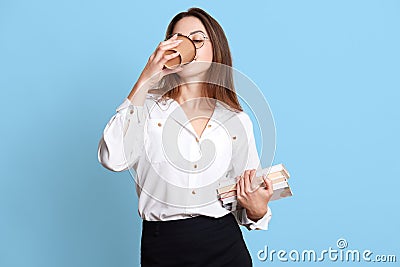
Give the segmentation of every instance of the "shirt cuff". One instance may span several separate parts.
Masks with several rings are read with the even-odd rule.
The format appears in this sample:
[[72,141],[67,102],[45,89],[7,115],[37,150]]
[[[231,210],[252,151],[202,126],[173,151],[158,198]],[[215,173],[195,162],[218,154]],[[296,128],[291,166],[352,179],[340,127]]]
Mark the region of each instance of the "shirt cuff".
[[256,222],[248,218],[247,214],[246,209],[243,208],[242,219],[242,223],[250,230],[267,230],[268,228],[269,221],[270,221],[272,216],[272,212],[269,206],[268,205],[268,209],[266,213],[263,217],[256,221]]

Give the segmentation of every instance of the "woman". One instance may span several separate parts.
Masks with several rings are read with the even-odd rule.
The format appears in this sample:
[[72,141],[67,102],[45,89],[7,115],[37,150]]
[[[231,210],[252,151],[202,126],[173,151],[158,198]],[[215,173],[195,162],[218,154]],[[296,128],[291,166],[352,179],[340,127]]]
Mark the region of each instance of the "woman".
[[[267,203],[273,194],[271,181],[265,177],[263,186],[253,189],[251,181],[260,166],[250,118],[242,109],[233,87],[231,68],[232,61],[227,40],[223,30],[216,20],[200,8],[191,8],[186,12],[181,12],[174,17],[167,28],[166,39],[160,43],[152,54],[131,92],[108,123],[99,144],[98,157],[103,166],[114,171],[122,171],[132,167],[136,172],[139,215],[143,218],[141,246],[141,266],[252,266],[252,261],[238,224],[246,226],[250,230],[267,228],[272,215]],[[165,52],[178,46],[177,33],[189,36],[196,44],[196,58],[192,63],[172,69],[163,67],[167,61],[180,55],[177,53],[169,54]],[[229,177],[237,179],[237,200],[242,209],[231,211],[225,208],[218,199],[216,189]],[[218,66],[230,67],[221,71]]]

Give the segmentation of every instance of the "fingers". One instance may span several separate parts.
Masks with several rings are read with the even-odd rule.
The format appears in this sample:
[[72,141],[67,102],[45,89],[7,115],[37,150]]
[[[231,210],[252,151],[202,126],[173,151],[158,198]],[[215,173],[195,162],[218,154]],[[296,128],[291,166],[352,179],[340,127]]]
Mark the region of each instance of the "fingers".
[[163,76],[174,73],[178,72],[183,70],[183,67],[181,66],[179,66],[173,69],[169,69],[167,68],[162,71],[164,71]]
[[241,201],[241,194],[242,190],[241,189],[240,180],[242,180],[242,179],[240,176],[239,179],[237,183],[236,190],[236,194],[238,202],[240,199]]
[[169,50],[179,45],[183,40],[175,40],[171,42],[166,44],[160,45],[159,44],[158,48],[164,50]]
[[[256,174],[256,169],[252,169],[250,172],[249,182],[250,184],[249,186],[251,191],[253,192],[254,190],[254,186],[252,183],[254,178]],[[255,188],[256,190],[258,187]]]
[[[169,54],[164,54],[163,58],[162,58],[161,62],[164,63],[171,59],[176,57],[179,56],[180,52],[179,54],[179,51],[176,51],[176,52]],[[165,61],[165,62],[162,61],[166,60]]]
[[172,37],[166,40],[160,42],[159,45],[159,46],[163,46],[162,45],[170,43],[176,40],[177,40],[178,35],[176,34],[175,33]]
[[268,190],[268,192],[271,196],[273,193],[273,188],[272,181],[268,178],[265,176],[263,176],[264,183],[266,187],[266,190]]
[[158,46],[155,52],[155,56],[154,60],[157,62],[164,60],[165,52],[165,51],[170,50],[173,48],[178,46],[182,41],[183,40],[177,40],[173,42],[165,45]]
[[[157,53],[157,51],[158,51],[160,47],[164,47],[166,45],[176,44],[176,45],[180,43],[181,42],[176,42],[174,41],[179,41],[181,40],[177,40],[177,36],[179,35],[175,34],[174,36],[167,40],[160,42],[159,44],[154,51],[150,57],[150,60],[154,60],[153,59]],[[168,48],[168,46],[166,50],[170,49]],[[173,45],[172,47],[174,47]]]
[[250,193],[253,192],[252,182],[253,178],[255,175],[255,169],[251,169],[253,170],[246,170],[245,173],[244,177],[245,191],[246,193]]
[[[245,196],[246,191],[245,193],[245,188],[244,179],[245,181],[244,177],[244,173],[243,175],[241,175],[238,185],[239,185],[241,190],[240,191],[241,194],[240,195],[241,198],[244,194]],[[238,196],[239,198],[239,195]]]
[[243,182],[244,188],[243,186],[244,192],[244,193],[248,193],[250,191],[250,187],[248,179],[249,174],[249,170],[245,170],[243,174]]
[[173,70],[165,69],[165,63],[170,60],[179,56],[179,52],[171,53],[167,53],[164,51],[172,50],[173,48],[178,46],[181,41],[177,39],[178,37],[177,33],[169,39],[159,43],[159,44],[153,53],[149,56],[148,61],[142,72],[140,76],[141,78],[146,80],[152,78],[152,83],[158,83],[162,77],[168,74],[177,72],[183,69],[178,67]]

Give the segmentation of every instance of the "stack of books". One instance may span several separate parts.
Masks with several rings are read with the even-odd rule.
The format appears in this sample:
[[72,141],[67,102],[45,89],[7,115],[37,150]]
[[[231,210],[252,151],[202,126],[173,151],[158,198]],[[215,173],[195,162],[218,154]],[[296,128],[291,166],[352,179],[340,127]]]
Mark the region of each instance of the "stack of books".
[[[256,190],[259,186],[265,187],[263,176],[267,177],[271,180],[273,187],[273,194],[270,200],[271,201],[291,196],[293,195],[288,182],[290,175],[286,169],[283,164],[278,164],[258,171],[255,176],[252,180],[251,185],[251,189]],[[238,210],[243,208],[237,201],[236,195],[237,185],[237,177],[227,180],[217,191],[219,200],[222,202],[223,207],[231,211]]]

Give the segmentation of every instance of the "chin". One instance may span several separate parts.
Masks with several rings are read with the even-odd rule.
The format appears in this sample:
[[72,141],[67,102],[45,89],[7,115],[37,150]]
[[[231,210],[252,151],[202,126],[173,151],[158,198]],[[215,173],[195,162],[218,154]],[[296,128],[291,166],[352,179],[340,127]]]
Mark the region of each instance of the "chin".
[[212,63],[213,62],[199,61],[194,61],[190,63],[182,66],[182,70],[176,73],[179,77],[184,78],[194,78],[198,77],[199,79],[205,75],[207,71],[210,67]]

